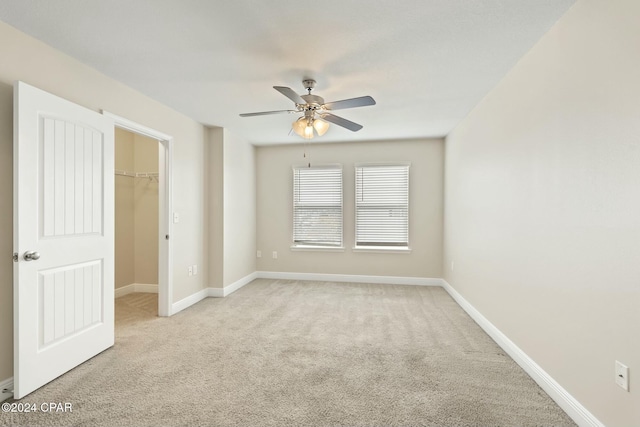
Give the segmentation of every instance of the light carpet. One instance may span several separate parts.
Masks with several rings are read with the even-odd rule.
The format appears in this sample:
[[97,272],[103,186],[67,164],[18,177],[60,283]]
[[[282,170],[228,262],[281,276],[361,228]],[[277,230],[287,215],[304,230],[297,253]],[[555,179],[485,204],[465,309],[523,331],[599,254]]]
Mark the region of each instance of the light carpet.
[[116,299],[116,345],[21,400],[28,403],[67,402],[73,404],[71,413],[0,414],[0,425],[32,426],[493,426],[574,426],[572,420],[508,357],[440,287],[284,281],[258,279],[224,299],[209,298],[170,318],[156,318],[157,298],[152,294],[132,294]]

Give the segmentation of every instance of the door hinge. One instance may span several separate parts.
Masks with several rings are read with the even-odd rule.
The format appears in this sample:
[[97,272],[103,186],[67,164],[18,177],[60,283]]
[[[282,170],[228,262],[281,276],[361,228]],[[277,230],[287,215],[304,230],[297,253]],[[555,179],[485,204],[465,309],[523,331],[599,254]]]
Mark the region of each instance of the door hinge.
[[18,262],[19,260],[19,256],[17,252],[14,252],[13,255],[13,260],[14,262]]

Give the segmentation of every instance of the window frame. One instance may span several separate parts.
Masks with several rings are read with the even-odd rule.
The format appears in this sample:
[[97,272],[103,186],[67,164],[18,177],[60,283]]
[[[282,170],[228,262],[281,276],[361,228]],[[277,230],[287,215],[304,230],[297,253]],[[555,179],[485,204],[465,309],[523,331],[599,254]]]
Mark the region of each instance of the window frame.
[[[310,167],[308,164],[300,165],[292,165],[291,190],[291,209],[292,214],[291,223],[291,244],[290,249],[294,251],[327,251],[332,252],[336,251],[340,252],[344,252],[344,169],[342,164],[338,163],[325,163],[323,164],[316,164]],[[304,169],[322,169],[339,170],[340,174],[340,245],[335,245],[321,242],[313,243],[300,243],[296,242],[296,196],[295,192],[296,186],[296,170],[301,170]]]
[[[354,163],[354,241],[353,252],[373,252],[396,253],[411,253],[410,238],[410,228],[411,190],[410,185],[411,177],[411,162],[369,162],[365,163]],[[406,245],[395,245],[391,244],[387,245],[383,244],[377,245],[358,245],[358,169],[367,167],[406,167],[407,171],[407,184],[406,189],[407,195],[406,210],[407,214],[406,227],[407,240]]]

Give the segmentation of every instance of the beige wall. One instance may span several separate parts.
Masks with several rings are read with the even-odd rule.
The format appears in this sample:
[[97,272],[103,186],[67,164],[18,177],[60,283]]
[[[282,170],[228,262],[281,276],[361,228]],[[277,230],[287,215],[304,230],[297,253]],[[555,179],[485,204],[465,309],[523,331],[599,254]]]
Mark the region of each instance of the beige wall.
[[[633,0],[580,0],[446,139],[445,277],[448,282],[601,421],[609,426],[640,425],[640,264],[640,2]],[[614,360],[625,362],[631,370],[631,392],[626,392],[614,384]]]
[[208,176],[209,196],[209,216],[211,220],[208,233],[209,239],[209,281],[211,287],[219,288],[231,285],[256,271],[255,251],[256,227],[256,189],[255,166],[255,148],[247,142],[237,137],[227,130],[220,128],[211,128],[209,132],[209,139],[207,156],[210,167]]
[[[133,178],[115,175],[115,210],[114,214],[115,220],[115,289],[135,283],[135,268],[134,255],[135,245],[134,196],[135,184]],[[115,169],[130,171],[135,170],[134,163],[134,134],[120,129],[115,128]]]
[[224,167],[224,182],[223,186],[224,202],[224,267],[223,280],[224,286],[228,286],[248,275],[256,272],[256,178],[255,147],[226,130],[222,131],[224,135],[224,151],[223,155]]
[[[308,145],[308,158],[303,158],[304,149],[303,145],[289,146],[265,146],[257,148],[257,249],[262,251],[262,258],[258,259],[258,271],[346,274],[441,278],[442,258],[443,182],[443,141],[439,139],[429,140],[320,144],[315,142]],[[360,162],[394,162],[410,162],[410,245],[413,251],[409,254],[353,252],[355,219],[354,206],[354,164]],[[294,251],[290,249],[292,242],[292,165],[305,164],[308,159],[313,163],[341,163],[343,167],[343,220],[344,252]],[[272,251],[278,251],[278,259],[272,259]]]
[[208,130],[207,161],[209,165],[207,172],[207,182],[208,212],[209,222],[207,231],[208,243],[208,282],[211,287],[218,288],[224,287],[223,278],[224,246],[224,209],[223,205],[224,193],[224,132],[222,128],[212,128]]
[[[158,219],[159,215],[158,198],[158,181],[145,178],[135,178],[115,175],[115,287],[118,288],[135,283],[142,284],[158,284]],[[116,128],[115,139],[115,169],[138,173],[142,172],[151,173],[158,173],[158,156],[159,144],[156,140]]]
[[[206,257],[206,237],[202,231],[206,225],[203,183],[205,166],[204,145],[204,127],[191,119],[88,67],[37,40],[26,35],[0,21],[0,56],[2,64],[0,68],[0,167],[0,199],[4,201],[0,206],[0,242],[6,254],[12,252],[12,160],[12,107],[13,99],[12,85],[15,80],[20,80],[96,111],[103,109],[173,136],[175,140],[174,149],[174,208],[180,215],[180,223],[174,225],[173,239],[174,245],[174,290],[173,301],[177,301],[206,287],[207,278],[205,274],[187,277],[187,265],[197,264],[201,265]],[[0,257],[0,355],[0,380],[11,377],[13,372],[12,349],[12,300],[12,263],[9,257]]]
[[[158,284],[158,258],[159,254],[158,239],[159,219],[158,180],[153,180],[146,178],[133,179],[135,187],[133,213],[135,227],[134,232],[135,245],[134,249],[135,283],[144,284]],[[135,134],[134,139],[134,172],[158,173],[159,165],[159,141]]]

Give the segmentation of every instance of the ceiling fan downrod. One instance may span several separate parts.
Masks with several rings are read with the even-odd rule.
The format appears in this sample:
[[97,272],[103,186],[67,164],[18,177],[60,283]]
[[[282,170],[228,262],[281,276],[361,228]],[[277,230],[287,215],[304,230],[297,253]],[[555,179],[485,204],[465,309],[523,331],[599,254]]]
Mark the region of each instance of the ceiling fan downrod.
[[313,88],[315,88],[316,82],[315,80],[311,79],[306,79],[304,80],[303,81],[303,85],[307,90],[309,95],[310,95]]

